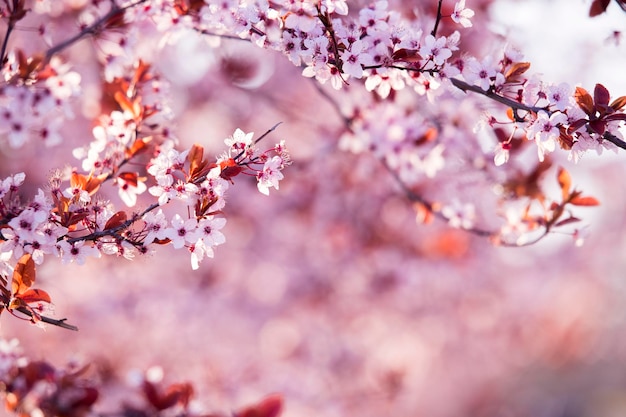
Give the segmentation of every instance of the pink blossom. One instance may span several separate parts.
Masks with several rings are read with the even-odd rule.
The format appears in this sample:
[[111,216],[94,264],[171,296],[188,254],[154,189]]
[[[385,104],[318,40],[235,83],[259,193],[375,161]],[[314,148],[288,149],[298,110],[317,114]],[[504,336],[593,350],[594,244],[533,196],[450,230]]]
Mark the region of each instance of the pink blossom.
[[174,248],[178,249],[182,248],[186,244],[195,243],[198,238],[197,233],[197,227],[198,223],[196,219],[193,218],[185,220],[178,214],[175,214],[171,221],[172,227],[166,229],[164,235],[170,240]]
[[461,24],[465,28],[473,26],[470,20],[474,15],[474,11],[470,9],[465,7],[465,0],[459,0],[455,5],[454,10],[451,16],[452,20],[457,23]]
[[534,139],[538,148],[538,156],[540,161],[543,161],[545,153],[554,151],[556,147],[556,140],[560,134],[559,126],[567,123],[567,117],[564,113],[556,112],[551,115],[543,111],[538,113],[537,118],[527,129],[527,135],[529,139]]
[[257,186],[259,191],[265,195],[269,195],[269,188],[273,187],[278,190],[279,188],[279,181],[283,179],[283,175],[281,171],[284,166],[282,158],[278,156],[274,156],[264,164],[263,170],[257,174]]
[[101,252],[95,247],[90,244],[88,244],[84,241],[78,241],[70,244],[67,240],[62,240],[55,245],[60,254],[62,263],[66,264],[69,263],[76,263],[79,265],[83,265],[89,257],[101,258]]
[[432,61],[435,65],[440,66],[444,64],[448,58],[452,56],[452,51],[447,46],[447,41],[445,35],[437,38],[429,34],[424,40],[424,42],[419,51],[420,54],[424,59]]
[[156,212],[150,212],[145,214],[142,219],[145,223],[143,230],[147,233],[143,241],[144,245],[148,245],[155,240],[163,240],[167,238],[166,234],[166,230],[168,225],[167,220],[161,208]]
[[356,78],[361,78],[363,75],[363,65],[370,65],[372,62],[372,56],[367,52],[368,46],[363,40],[357,40],[349,46],[351,47],[341,54],[342,64],[342,70],[345,74],[350,75]]

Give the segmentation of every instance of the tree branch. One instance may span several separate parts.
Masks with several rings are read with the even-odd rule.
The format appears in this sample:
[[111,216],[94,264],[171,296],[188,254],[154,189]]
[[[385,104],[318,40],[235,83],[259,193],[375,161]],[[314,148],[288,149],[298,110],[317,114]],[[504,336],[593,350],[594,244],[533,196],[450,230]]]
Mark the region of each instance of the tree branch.
[[432,29],[431,34],[434,38],[436,35],[436,31],[437,33],[439,23],[441,19],[442,15],[441,16],[442,4],[443,0],[439,0],[438,4],[437,13],[435,24],[433,30]]
[[[45,323],[70,330],[78,331],[78,326],[71,325],[65,322],[66,319],[54,319],[44,316],[38,316],[39,320]],[[16,310],[32,319],[33,315],[31,311],[23,307],[18,307]]]
[[616,136],[612,134],[609,132],[605,132],[602,138],[612,143],[618,147],[622,149],[626,150],[626,142],[623,141]]
[[471,85],[461,80],[454,78],[449,78],[452,84],[459,89],[465,92],[470,91],[484,96],[514,109],[536,113],[540,111],[545,111],[551,113],[546,108],[542,107],[527,106],[512,99],[497,94],[489,90],[487,92],[478,86]]
[[91,25],[83,29],[79,33],[68,39],[52,47],[46,51],[43,62],[44,65],[48,63],[53,56],[65,49],[89,34],[94,34],[111,18],[117,14],[134,7],[147,1],[148,0],[137,0],[137,1],[126,6],[122,7],[117,6],[113,1],[111,10]]

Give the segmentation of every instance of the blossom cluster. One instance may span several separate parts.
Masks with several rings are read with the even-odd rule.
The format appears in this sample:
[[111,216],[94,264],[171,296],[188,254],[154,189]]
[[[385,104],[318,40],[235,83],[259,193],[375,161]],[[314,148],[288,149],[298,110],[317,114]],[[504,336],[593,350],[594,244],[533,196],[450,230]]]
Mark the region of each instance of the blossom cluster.
[[[62,172],[58,173],[50,179],[49,194],[40,189],[30,203],[23,203],[19,197],[19,189],[25,178],[23,172],[7,178],[1,182],[0,211],[2,222],[0,250],[3,254],[2,269],[5,276],[12,270],[11,262],[29,252],[37,264],[41,264],[46,254],[58,255],[63,262],[83,264],[88,257],[99,257],[103,254],[133,258],[135,254],[148,252],[150,245],[170,243],[177,249],[185,247],[191,252],[192,267],[196,270],[204,257],[214,257],[213,248],[226,241],[221,231],[227,221],[220,215],[225,205],[225,195],[234,176],[242,173],[257,177],[259,191],[267,194],[271,187],[278,188],[283,168],[289,164],[289,157],[283,142],[261,153],[252,141],[252,134],[237,129],[232,137],[225,140],[228,150],[212,164],[203,158],[203,149],[198,145],[180,153],[169,139],[155,149],[156,155],[148,162],[147,171],[156,183],[147,190],[158,200],[141,212],[128,214],[124,211],[116,211],[111,203],[98,198],[95,193],[109,176],[97,176],[93,171],[88,175],[72,173],[68,186],[64,186]],[[125,183],[119,189],[120,196],[128,205],[133,206],[137,196],[147,189],[144,178],[129,174],[116,176],[116,181]],[[195,214],[186,219],[176,212],[169,220],[160,207],[175,201],[181,202]]]
[[[314,78],[322,84],[329,82],[336,90],[361,79],[367,91],[373,91],[384,100],[394,91],[410,89],[433,100],[435,96],[457,89],[481,93],[497,101],[503,101],[514,109],[524,111],[524,115],[515,114],[514,120],[536,144],[539,161],[558,146],[570,151],[570,158],[577,160],[589,149],[600,153],[605,148],[616,149],[612,142],[624,142],[620,129],[624,116],[612,114],[600,130],[588,123],[602,116],[582,107],[575,97],[574,89],[565,83],[557,84],[545,83],[537,77],[524,78],[523,74],[529,67],[519,52],[507,47],[501,54],[477,58],[460,51],[461,33],[457,30],[440,36],[424,27],[426,22],[417,18],[411,20],[388,8],[388,1],[380,0],[359,10],[357,14],[349,14],[347,2],[326,0],[318,2],[241,2],[237,1],[200,5],[181,9],[162,1],[148,7],[137,7],[128,11],[128,20],[152,19],[159,28],[182,30],[188,29],[209,35],[236,36],[250,40],[261,47],[282,52],[294,65],[303,67],[302,76]],[[465,6],[465,0],[455,2],[454,11],[448,17],[462,28],[471,28],[474,12]],[[499,143],[496,149],[495,162],[500,165],[508,159],[507,143]],[[622,106],[612,107],[612,113],[620,112]]]
[[[17,210],[7,222],[14,222],[3,232],[5,249],[17,260],[26,250],[39,264],[47,253],[59,253],[65,261],[84,262],[85,257],[115,254],[129,258],[137,251],[146,252],[146,245],[167,241],[177,248],[185,247],[191,252],[193,269],[206,257],[213,257],[213,248],[223,242],[224,219],[219,217],[230,180],[241,172],[257,177],[258,190],[265,194],[277,187],[289,159],[282,143],[265,152],[256,152],[250,135],[238,130],[228,144],[229,149],[216,163],[198,170],[196,155],[176,150],[176,141],[168,124],[173,114],[167,103],[168,84],[143,60],[136,60],[138,53],[140,33],[150,26],[163,39],[155,45],[173,43],[189,32],[201,33],[215,47],[229,37],[243,38],[262,48],[278,51],[290,62],[302,68],[302,75],[350,92],[355,98],[351,110],[343,115],[347,123],[339,147],[355,152],[371,151],[409,187],[455,167],[460,137],[468,132],[459,127],[442,129],[448,102],[458,98],[459,91],[472,92],[508,106],[504,121],[490,115],[484,123],[493,129],[514,126],[509,136],[495,135],[495,166],[509,161],[513,133],[520,131],[535,143],[540,163],[559,146],[570,151],[570,158],[576,161],[588,150],[615,149],[615,143],[624,143],[620,130],[625,118],[622,109],[626,101],[621,97],[610,103],[608,90],[598,84],[592,96],[581,88],[545,83],[538,77],[525,77],[529,66],[518,52],[508,46],[499,53],[479,59],[461,50],[462,31],[471,27],[475,13],[459,0],[447,17],[438,13],[434,22],[423,16],[409,16],[389,9],[388,1],[378,0],[355,12],[342,0],[271,2],[264,1],[186,2],[131,0],[119,4],[86,6],[80,17],[84,28],[73,40],[92,33],[107,33],[106,37],[95,37],[107,87],[118,108],[98,118],[91,143],[74,151],[87,175],[72,175],[72,182],[66,190],[57,188],[60,177],[53,181],[53,201],[40,204],[67,218],[61,220]],[[42,59],[10,52],[3,68],[5,85],[1,91],[11,146],[22,146],[28,136],[18,110],[28,103],[36,112],[27,123],[47,125],[38,132],[51,144],[62,140],[54,131],[61,119],[46,124],[42,118],[50,116],[51,105],[70,116],[66,102],[79,93],[80,76],[54,54],[71,43],[63,41]],[[176,216],[170,219],[156,205],[140,215],[120,215],[106,203],[93,198],[102,182],[109,180],[117,185],[120,198],[129,207],[135,206],[139,195],[149,191],[159,206],[174,200],[194,209],[194,216]],[[156,152],[152,160],[144,160],[145,172],[124,169],[148,152]],[[53,6],[44,0],[33,11],[44,15],[52,13]],[[472,229],[468,221],[452,221],[450,215],[442,214],[451,226]],[[143,216],[147,230],[124,230]],[[116,232],[93,239],[84,238],[108,228]],[[80,221],[88,225],[79,237],[74,229]],[[448,18],[444,34],[437,33],[439,24]],[[156,184],[148,187],[145,174],[153,176]],[[455,203],[426,206],[451,208]],[[20,220],[28,234],[15,225]]]
[[69,102],[80,94],[80,75],[55,57],[47,65],[45,71],[40,71],[34,74],[29,71],[42,63],[40,58],[27,58],[20,50],[8,54],[2,70],[2,85],[0,85],[0,101],[1,113],[0,134],[6,135],[6,140],[11,148],[18,148],[22,146],[32,137],[36,139],[45,146],[52,146],[60,144],[62,139],[58,132],[63,120],[74,116]]
[[[354,98],[351,110],[342,114],[346,122],[346,130],[340,142],[340,147],[359,153],[372,150],[408,187],[434,176],[446,169],[455,170],[460,137],[472,131],[443,127],[449,100],[458,100],[460,91],[486,97],[509,108],[503,120],[489,114],[486,124],[492,129],[490,152],[497,167],[509,161],[514,134],[520,132],[535,145],[538,163],[543,163],[547,155],[559,147],[568,151],[570,160],[578,161],[585,152],[626,147],[621,130],[625,121],[623,97],[609,101],[609,92],[600,85],[596,86],[593,97],[580,87],[545,82],[537,76],[525,76],[530,66],[514,48],[506,45],[499,53],[477,58],[462,49],[462,31],[471,27],[475,13],[461,0],[456,2],[450,15],[437,14],[434,23],[423,16],[401,14],[389,8],[386,0],[375,1],[359,10],[350,10],[346,1],[328,1],[314,2],[300,1],[278,2],[255,1],[249,2],[236,1],[204,4],[194,3],[185,8],[169,7],[165,1],[156,7],[136,8],[128,11],[128,20],[150,19],[159,27],[166,27],[178,33],[191,30],[204,34],[212,41],[233,37],[249,40],[260,47],[280,52],[294,65],[302,68],[302,75],[323,84],[330,83],[335,90],[346,89]],[[503,138],[493,131],[503,125],[512,132]],[[470,222],[448,221],[453,226],[471,230]],[[439,22],[448,19],[444,34],[438,33]],[[504,216],[507,226],[511,217]],[[368,98],[362,92],[373,93]]]

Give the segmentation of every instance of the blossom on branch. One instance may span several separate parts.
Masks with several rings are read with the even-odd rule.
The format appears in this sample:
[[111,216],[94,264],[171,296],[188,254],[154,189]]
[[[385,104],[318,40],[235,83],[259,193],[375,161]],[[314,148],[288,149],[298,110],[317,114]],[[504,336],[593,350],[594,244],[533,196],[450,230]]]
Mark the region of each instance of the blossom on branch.
[[475,15],[474,11],[470,9],[465,7],[465,0],[459,0],[455,5],[454,10],[451,16],[450,16],[453,21],[460,24],[465,28],[473,26],[470,19]]

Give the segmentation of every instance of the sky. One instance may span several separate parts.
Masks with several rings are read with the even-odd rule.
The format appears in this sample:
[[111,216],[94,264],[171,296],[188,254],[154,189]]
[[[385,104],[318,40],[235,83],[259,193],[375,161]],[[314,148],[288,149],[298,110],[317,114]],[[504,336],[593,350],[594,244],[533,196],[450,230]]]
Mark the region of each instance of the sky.
[[[493,18],[501,24],[494,24],[493,30],[506,35],[521,49],[532,64],[531,69],[545,75],[545,79],[557,82],[566,81],[573,84],[580,84],[590,91],[596,82],[600,82],[616,95],[626,95],[626,80],[622,75],[626,65],[625,40],[618,46],[607,41],[614,30],[626,30],[626,14],[612,1],[605,14],[592,18],[588,16],[591,0],[501,0],[495,2],[492,8]],[[471,7],[471,1],[466,4]]]

